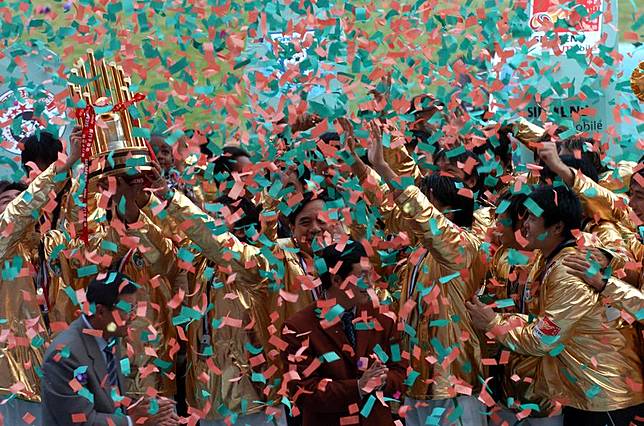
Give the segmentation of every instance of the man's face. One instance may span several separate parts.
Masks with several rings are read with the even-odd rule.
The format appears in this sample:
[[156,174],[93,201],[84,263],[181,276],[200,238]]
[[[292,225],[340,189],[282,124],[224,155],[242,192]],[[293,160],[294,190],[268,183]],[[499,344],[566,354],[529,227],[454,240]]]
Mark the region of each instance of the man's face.
[[325,232],[331,232],[331,226],[320,218],[324,210],[324,202],[321,200],[315,200],[307,203],[306,205],[298,215],[293,226],[293,237],[301,248],[308,253],[312,253],[311,245],[313,240],[319,237],[322,237]]
[[[505,247],[516,248],[516,240],[512,226],[512,221],[510,217],[506,212],[497,216],[497,218],[494,233],[494,238],[497,243]],[[522,223],[518,224],[519,228],[523,225]]]
[[170,169],[174,166],[174,160],[171,147],[164,142],[159,142],[154,145],[154,151],[160,166],[162,167],[164,171],[168,171]]
[[354,265],[350,275],[356,278],[356,282],[347,284],[347,289],[350,289],[353,294],[356,304],[361,305],[369,302],[368,290],[373,287],[371,276],[372,269],[369,262],[362,262]]
[[6,209],[7,205],[22,193],[18,190],[11,189],[6,191],[5,191],[0,194],[0,213],[1,213]]
[[[116,305],[113,310],[106,310],[105,314],[108,320],[107,323],[107,330],[113,337],[123,337],[127,336],[129,326],[136,316],[136,309],[137,297],[136,293],[120,296]],[[116,326],[113,332],[112,329]]]
[[638,177],[643,180],[642,174],[632,176],[630,192],[630,199],[629,204],[641,222],[644,222],[644,186],[640,185],[637,181]]
[[551,231],[553,226],[546,228],[544,224],[544,220],[542,217],[538,217],[530,213],[523,224],[523,233],[528,242],[525,248],[528,250],[533,250],[543,248],[545,240],[552,237]]

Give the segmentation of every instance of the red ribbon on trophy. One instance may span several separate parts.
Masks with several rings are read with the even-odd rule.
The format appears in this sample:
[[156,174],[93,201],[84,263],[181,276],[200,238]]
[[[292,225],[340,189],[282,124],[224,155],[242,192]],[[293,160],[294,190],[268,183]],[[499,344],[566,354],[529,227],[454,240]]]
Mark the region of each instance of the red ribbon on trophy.
[[[82,222],[81,239],[86,245],[89,241],[88,209],[89,197],[89,180],[91,153],[91,149],[94,139],[95,134],[96,114],[94,107],[88,103],[85,107],[76,109],[76,118],[80,121],[82,130],[81,147],[81,159],[84,169],[85,180],[82,201],[84,204],[81,210],[81,218]],[[145,99],[145,95],[141,93],[136,93],[131,99],[118,103],[112,108],[111,112],[119,112],[124,110],[136,103]]]

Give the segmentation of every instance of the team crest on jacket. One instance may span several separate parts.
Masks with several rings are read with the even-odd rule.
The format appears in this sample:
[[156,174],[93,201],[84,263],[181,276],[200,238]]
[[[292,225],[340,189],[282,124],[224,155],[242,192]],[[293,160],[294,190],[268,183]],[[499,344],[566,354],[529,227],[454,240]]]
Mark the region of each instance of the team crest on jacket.
[[547,317],[545,317],[539,321],[537,325],[534,329],[534,335],[538,338],[542,338],[546,337],[551,338],[557,337],[561,331],[560,327],[551,319]]
[[[14,154],[21,154],[18,145],[19,141],[32,134],[38,129],[46,128],[48,122],[60,125],[60,135],[62,135],[65,128],[64,123],[66,118],[64,110],[59,110],[55,101],[54,94],[44,89],[40,90],[40,95],[35,96],[33,91],[23,86],[14,90],[10,90],[0,95],[0,128],[2,132],[2,147]],[[15,129],[11,122],[20,117],[22,121],[19,129]]]

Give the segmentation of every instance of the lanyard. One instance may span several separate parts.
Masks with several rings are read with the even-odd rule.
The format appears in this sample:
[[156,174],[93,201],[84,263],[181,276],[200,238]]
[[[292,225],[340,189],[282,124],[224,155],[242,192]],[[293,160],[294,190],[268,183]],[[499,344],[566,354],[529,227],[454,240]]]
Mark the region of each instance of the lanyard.
[[407,294],[407,299],[411,298],[415,290],[416,285],[419,271],[426,257],[429,252],[430,251],[426,250],[419,260],[414,266],[410,280],[408,289]]

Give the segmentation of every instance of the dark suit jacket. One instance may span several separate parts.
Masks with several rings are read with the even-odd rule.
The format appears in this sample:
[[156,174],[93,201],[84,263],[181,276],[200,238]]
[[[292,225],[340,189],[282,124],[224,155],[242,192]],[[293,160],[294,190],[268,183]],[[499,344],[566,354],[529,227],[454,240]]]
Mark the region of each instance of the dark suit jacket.
[[[304,426],[321,425],[339,425],[342,418],[353,417],[351,424],[358,424],[368,426],[392,425],[393,421],[390,407],[382,405],[377,398],[367,418],[363,417],[360,412],[368,401],[370,396],[360,398],[357,380],[363,373],[358,368],[359,359],[375,354],[386,352],[388,372],[384,395],[401,399],[405,389],[403,383],[406,377],[407,361],[401,359],[400,335],[393,320],[370,307],[366,309],[371,329],[365,330],[356,329],[356,349],[352,348],[346,336],[341,321],[326,329],[322,327],[315,302],[294,315],[285,322],[282,337],[288,344],[288,348],[281,353],[288,370],[285,376],[290,397],[301,411]],[[323,361],[316,367],[321,356],[330,353],[338,354],[339,360]],[[358,412],[349,413],[349,407],[352,403],[358,407]],[[397,360],[393,360],[391,347],[395,345],[399,345],[395,351]],[[360,317],[360,307],[355,317]],[[369,366],[374,362],[369,357]]]
[[[41,391],[42,403],[43,425],[105,425],[128,426],[128,421],[124,414],[115,412],[117,408],[112,398],[105,360],[94,336],[84,333],[85,324],[82,318],[78,318],[64,331],[55,338],[45,354]],[[75,391],[69,383],[74,378],[86,389]],[[120,362],[117,363],[121,391],[124,382],[120,369]],[[87,367],[84,375],[79,373],[79,367]],[[77,422],[84,415],[85,421]],[[86,396],[90,396],[94,401],[89,400]],[[120,359],[117,352],[116,361]],[[73,415],[77,416],[74,422]]]

